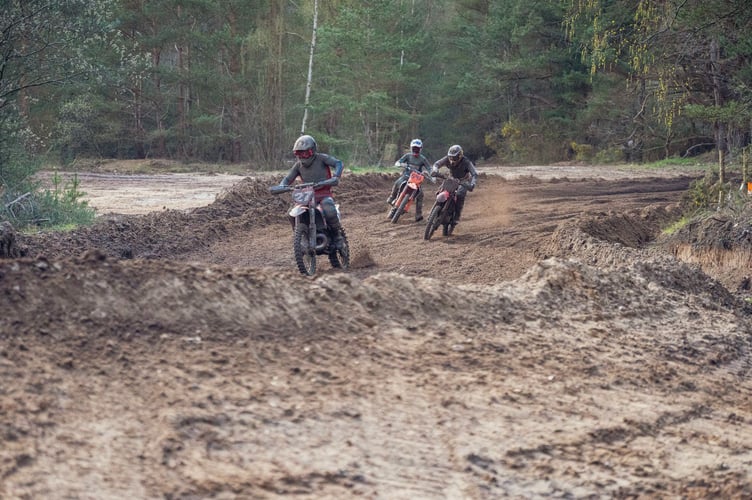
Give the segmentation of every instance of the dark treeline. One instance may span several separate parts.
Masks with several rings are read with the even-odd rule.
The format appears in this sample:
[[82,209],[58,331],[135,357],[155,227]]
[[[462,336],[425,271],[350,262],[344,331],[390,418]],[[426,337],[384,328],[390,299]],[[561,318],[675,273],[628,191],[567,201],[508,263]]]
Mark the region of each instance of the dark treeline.
[[46,155],[67,163],[77,158],[166,158],[190,161],[240,162],[266,169],[282,162],[302,129],[316,137],[322,148],[357,166],[392,162],[414,136],[424,139],[427,155],[437,160],[452,143],[461,143],[472,158],[492,158],[505,163],[546,163],[572,159],[599,161],[645,161],[717,150],[734,155],[749,143],[752,130],[752,11],[747,0],[373,0],[21,0],[0,0],[0,162],[7,167],[19,154]]

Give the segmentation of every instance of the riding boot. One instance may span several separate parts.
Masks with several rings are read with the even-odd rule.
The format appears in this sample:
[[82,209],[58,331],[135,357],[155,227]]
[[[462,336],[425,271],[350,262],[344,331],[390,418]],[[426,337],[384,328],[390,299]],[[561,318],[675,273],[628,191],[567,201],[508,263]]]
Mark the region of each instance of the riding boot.
[[342,228],[340,224],[333,225],[333,223],[330,227],[332,232],[334,236],[334,243],[337,249],[341,250],[344,249],[345,244],[345,240]]
[[392,189],[391,193],[387,200],[387,204],[392,204],[395,200],[397,196],[399,187],[398,185],[394,185]]
[[454,222],[456,223],[460,221],[460,219],[463,207],[464,207],[465,199],[464,197],[458,197],[456,201],[455,208]]
[[422,220],[423,218],[422,213],[422,209],[423,201],[422,197],[418,197],[416,200],[415,205],[415,221],[418,222]]

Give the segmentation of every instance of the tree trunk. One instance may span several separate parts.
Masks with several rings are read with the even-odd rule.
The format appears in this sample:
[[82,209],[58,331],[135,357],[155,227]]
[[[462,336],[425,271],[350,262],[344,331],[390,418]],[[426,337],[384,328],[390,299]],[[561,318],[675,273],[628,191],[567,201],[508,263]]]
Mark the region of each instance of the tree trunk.
[[305,133],[307,119],[309,106],[312,75],[313,60],[314,56],[316,40],[318,9],[318,0],[314,0],[314,9],[313,26],[310,51],[308,71],[304,107],[304,114],[301,129],[301,133]]
[[[714,102],[716,109],[720,109],[723,104],[723,99],[722,86],[720,74],[720,46],[717,39],[713,39],[710,44],[710,55]],[[725,180],[725,149],[726,126],[721,120],[716,118],[714,126],[716,145],[718,151],[719,171],[719,181],[722,191]]]
[[161,58],[161,51],[155,48],[152,52],[152,62],[154,70],[154,83],[155,93],[154,116],[155,124],[158,134],[156,144],[155,156],[159,158],[166,158],[166,143],[164,131],[164,120],[163,122],[164,111],[163,107],[164,97],[162,94],[161,79],[159,69]]

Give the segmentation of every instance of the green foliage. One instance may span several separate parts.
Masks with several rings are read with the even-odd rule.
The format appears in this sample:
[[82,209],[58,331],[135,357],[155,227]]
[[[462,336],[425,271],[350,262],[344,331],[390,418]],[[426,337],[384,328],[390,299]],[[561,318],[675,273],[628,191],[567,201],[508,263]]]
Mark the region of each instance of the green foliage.
[[[575,156],[597,162],[618,162],[625,144],[632,139],[640,150],[629,161],[645,161],[680,154],[712,139],[715,121],[725,126],[731,150],[748,144],[752,104],[752,15],[744,0],[714,0],[673,3],[660,0],[630,1],[531,2],[520,0],[380,0],[368,1],[334,0],[320,3],[307,128],[329,152],[351,163],[367,165],[386,162],[394,144],[400,152],[414,136],[424,139],[426,156],[437,160],[451,144],[460,143],[473,159],[492,157],[512,163],[555,162]],[[55,152],[66,165],[82,158],[158,158],[255,165],[281,164],[300,130],[312,36],[313,0],[249,2],[242,0],[149,1],[101,0],[8,0],[0,12],[0,28],[4,35],[0,57],[0,121],[16,119],[26,150],[35,156]],[[0,156],[10,149],[10,136],[0,133]],[[710,43],[719,43],[720,60],[711,62]]]
[[674,222],[667,227],[662,229],[662,234],[670,236],[676,233],[688,224],[692,220],[691,217],[685,216]]
[[53,189],[45,189],[35,177],[40,167],[39,156],[30,155],[23,146],[24,130],[8,121],[0,123],[0,130],[7,146],[0,150],[0,221],[7,221],[17,228],[23,228],[28,226],[43,227],[52,227],[64,224],[88,224],[94,220],[95,212],[80,198],[84,195],[78,189],[79,185],[76,177],[64,184],[56,174],[53,178]]
[[381,173],[390,175],[393,174],[398,174],[398,170],[389,166],[352,166],[347,169],[354,175],[372,173]]
[[693,158],[669,157],[657,161],[644,163],[642,166],[646,169],[659,170],[663,168],[677,166],[685,169],[688,167],[693,167],[704,170],[710,170],[711,165]]
[[593,146],[589,144],[582,144],[572,141],[570,146],[574,152],[576,161],[590,161],[593,157]]
[[8,221],[15,227],[20,229],[31,226],[39,228],[57,228],[65,226],[89,225],[93,222],[96,214],[94,209],[88,206],[87,201],[80,199],[86,194],[79,190],[79,182],[77,176],[65,182],[56,173],[52,178],[52,189],[45,189],[37,182],[27,178],[13,186],[4,186],[0,200],[2,204],[0,215],[0,221]]
[[719,179],[717,173],[708,171],[705,176],[692,182],[689,189],[684,195],[683,200],[689,211],[705,210],[718,205],[718,203],[724,199],[724,194],[729,194],[732,190],[730,184],[727,183],[723,184],[719,183]]
[[745,0],[718,0],[675,2],[644,0],[636,4],[630,0],[571,2],[565,19],[570,39],[579,44],[584,61],[590,65],[592,74],[604,72],[623,75],[633,86],[637,99],[631,107],[634,124],[629,136],[640,141],[647,151],[651,150],[670,155],[698,140],[702,142],[723,128],[725,137],[716,137],[716,141],[722,142],[748,133],[750,116],[750,59],[752,52],[749,33],[752,26],[752,11]]
[[621,148],[617,147],[606,147],[608,148],[597,150],[593,158],[594,163],[601,164],[612,164],[619,163],[624,161],[624,152]]
[[438,3],[421,0],[410,3],[382,0],[373,2],[348,4],[338,11],[337,19],[323,25],[319,31],[315,74],[311,104],[313,113],[311,132],[327,138],[326,142],[333,145],[338,143],[338,155],[357,163],[380,162],[387,144],[408,144],[413,137],[422,136],[421,127],[428,104],[427,71],[435,47],[431,42],[432,31],[427,25],[430,13],[437,8]]
[[88,202],[81,199],[86,194],[80,191],[78,177],[74,174],[71,179],[64,182],[58,174],[54,173],[52,179],[52,189],[43,190],[34,196],[38,206],[36,210],[39,216],[34,222],[41,227],[54,227],[86,225],[93,223],[96,214],[94,209],[88,206]]
[[686,104],[683,109],[684,113],[687,118],[698,118],[709,123],[720,122],[739,127],[746,127],[752,118],[752,103],[746,103],[738,101],[732,101],[720,106],[714,106],[699,104]]

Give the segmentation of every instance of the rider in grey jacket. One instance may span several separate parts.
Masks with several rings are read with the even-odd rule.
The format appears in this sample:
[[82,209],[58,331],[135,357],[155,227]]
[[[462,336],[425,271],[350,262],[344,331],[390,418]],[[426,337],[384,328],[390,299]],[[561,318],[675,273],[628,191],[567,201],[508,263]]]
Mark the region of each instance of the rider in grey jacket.
[[288,186],[299,176],[303,182],[318,182],[333,178],[332,183],[316,188],[315,192],[315,199],[320,204],[328,226],[336,232],[335,243],[338,248],[342,247],[344,240],[342,236],[341,226],[331,188],[338,184],[343,171],[343,164],[341,160],[326,154],[317,152],[317,143],[311,135],[303,135],[296,140],[293,148],[293,152],[297,160],[287,174],[280,183],[281,186]]
[[[473,191],[476,185],[478,174],[473,162],[464,156],[463,148],[459,145],[454,145],[449,148],[447,155],[434,163],[431,170],[432,175],[438,173],[440,168],[445,166],[449,169],[451,176],[457,179],[462,183],[457,191],[457,202],[455,210],[455,222],[459,222],[465,199],[468,190]],[[467,188],[463,185],[467,183]]]
[[[395,162],[395,166],[404,168],[404,172],[393,184],[391,193],[387,201],[388,204],[392,204],[398,196],[400,186],[410,177],[410,171],[409,167],[429,173],[431,166],[427,159],[421,153],[423,145],[421,139],[413,139],[411,143],[411,152],[404,155]],[[415,199],[415,218],[416,222],[423,219],[422,212],[422,208],[424,196],[421,189]]]

